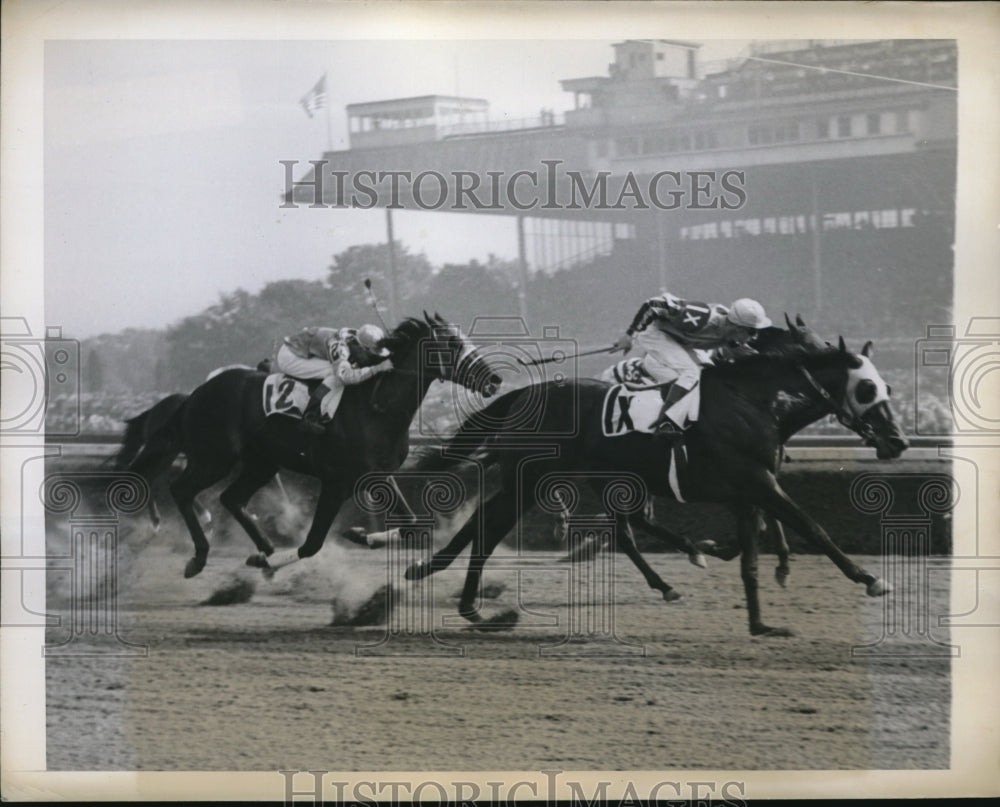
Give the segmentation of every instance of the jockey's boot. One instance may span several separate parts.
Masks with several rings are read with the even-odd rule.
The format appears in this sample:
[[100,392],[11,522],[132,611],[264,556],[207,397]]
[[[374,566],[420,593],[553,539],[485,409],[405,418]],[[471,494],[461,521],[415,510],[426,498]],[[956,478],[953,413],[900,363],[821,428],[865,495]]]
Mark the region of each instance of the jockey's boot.
[[319,425],[323,422],[324,416],[321,409],[321,404],[324,397],[332,390],[321,382],[312,392],[303,415],[303,420],[308,423]]
[[665,439],[672,444],[683,439],[684,429],[671,418],[667,413],[669,409],[686,395],[689,390],[676,384],[669,388],[663,398],[663,405],[660,413],[652,428],[655,435]]

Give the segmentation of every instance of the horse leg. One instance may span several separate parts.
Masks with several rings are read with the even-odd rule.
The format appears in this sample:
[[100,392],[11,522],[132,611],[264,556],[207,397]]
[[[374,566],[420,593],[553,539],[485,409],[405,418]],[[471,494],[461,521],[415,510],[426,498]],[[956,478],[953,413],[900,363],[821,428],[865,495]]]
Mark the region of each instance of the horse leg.
[[322,547],[331,526],[346,496],[346,487],[340,480],[328,478],[323,480],[313,520],[306,538],[302,545],[296,548],[277,551],[269,555],[262,551],[256,555],[251,556],[246,560],[247,565],[263,568],[267,574],[302,559],[315,555]]
[[149,501],[147,509],[154,531],[158,531],[161,521],[159,511],[155,502],[154,487],[156,480],[169,470],[179,453],[171,441],[164,437],[155,438],[143,446],[137,455],[127,466],[128,470],[141,476],[145,479],[150,490]]
[[748,504],[734,508],[737,519],[737,530],[741,551],[741,576],[744,587],[750,630],[751,635],[790,636],[791,632],[786,629],[775,628],[765,625],[762,621],[758,590],[758,557],[759,511]]
[[[429,560],[422,560],[410,565],[405,572],[405,580],[418,580],[447,568],[457,557],[478,535],[478,526],[481,514],[485,511],[490,502],[482,502],[475,512],[453,536],[447,544],[433,554]],[[498,493],[494,498],[500,497],[503,493]]]
[[459,614],[472,623],[481,623],[483,619],[479,612],[477,601],[480,589],[482,571],[487,560],[521,515],[534,501],[531,497],[525,496],[529,501],[519,500],[514,490],[506,489],[485,504],[482,534],[477,531],[479,518],[473,518],[463,528],[462,532],[470,527],[478,534],[472,542],[472,549],[466,577],[459,603]]
[[661,578],[649,565],[639,551],[635,542],[628,515],[619,513],[616,517],[616,533],[615,538],[617,547],[625,553],[644,577],[650,588],[660,591],[664,600],[668,602],[679,600],[682,596]]
[[661,525],[647,518],[645,509],[640,512],[636,512],[629,515],[629,523],[662,541],[675,550],[685,552],[688,556],[689,561],[700,568],[706,568],[707,564],[704,556],[690,539],[676,534]]
[[[488,501],[481,504],[475,513],[452,538],[449,543],[436,552],[429,561],[421,561],[410,566],[405,573],[406,580],[421,579],[447,567],[467,545],[473,544],[468,570],[459,604],[459,613],[470,622],[481,622],[482,618],[476,606],[482,569],[486,561],[529,503],[518,500],[515,491],[505,488]],[[479,530],[481,518],[483,522],[483,530]]]
[[153,491],[151,488],[147,510],[148,514],[153,527],[154,532],[158,532],[161,521],[161,517],[155,500],[155,496]]
[[785,587],[790,571],[789,562],[790,550],[782,524],[768,514],[762,512],[761,517],[763,521],[762,531],[770,532],[775,541],[778,564],[775,570],[775,579],[780,586]]
[[247,511],[246,506],[253,494],[274,477],[277,469],[273,464],[257,460],[246,462],[242,470],[237,477],[220,495],[220,501],[250,536],[258,550],[268,557],[274,552],[273,544],[263,535],[257,523]]
[[792,500],[772,477],[762,488],[757,497],[757,503],[771,515],[793,529],[804,538],[820,548],[851,581],[866,584],[866,593],[870,596],[881,596],[891,592],[891,586],[881,578],[877,578],[848,558],[836,545],[827,533]]
[[195,510],[194,501],[196,494],[222,479],[228,472],[230,466],[221,463],[211,464],[204,464],[189,460],[187,467],[169,486],[175,502],[187,526],[195,547],[195,555],[188,562],[185,568],[184,577],[191,578],[201,572],[205,565],[209,549],[209,545]]

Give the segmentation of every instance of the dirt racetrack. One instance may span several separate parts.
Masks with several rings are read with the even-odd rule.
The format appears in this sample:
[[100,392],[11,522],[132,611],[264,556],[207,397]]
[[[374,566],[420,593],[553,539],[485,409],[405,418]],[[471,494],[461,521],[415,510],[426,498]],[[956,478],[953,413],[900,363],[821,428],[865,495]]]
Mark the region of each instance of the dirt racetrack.
[[[738,565],[712,559],[704,572],[677,555],[649,555],[652,565],[687,596],[678,604],[664,604],[623,557],[571,567],[539,554],[519,559],[497,554],[484,579],[505,589],[484,610],[520,609],[520,623],[513,631],[481,633],[441,622],[453,613],[467,558],[433,578],[433,590],[406,583],[392,623],[402,631],[381,644],[386,627],[332,627],[331,599],[358,604],[399,570],[390,551],[347,548],[332,538],[318,557],[281,571],[270,583],[242,564],[251,547],[246,539],[215,545],[205,572],[190,581],[180,576],[189,547],[175,525],[141,545],[125,534],[119,561],[117,631],[123,639],[149,648],[146,657],[111,657],[86,634],[71,646],[99,653],[47,659],[48,766],[52,770],[473,770],[734,768],[739,769],[856,769],[941,768],[949,765],[950,662],[948,656],[923,657],[927,645],[911,632],[885,645],[902,657],[852,657],[851,646],[874,642],[881,636],[884,601],[868,598],[823,556],[796,556],[785,591],[772,579],[773,557],[761,557],[762,602],[767,623],[795,630],[793,638],[750,638]],[[948,602],[948,575],[932,573],[929,613],[944,613]],[[69,607],[66,580],[55,571],[49,575],[49,611]],[[227,606],[200,605],[224,588],[252,598]],[[899,608],[915,595],[904,589],[892,595]],[[66,629],[52,629],[49,642],[66,640]],[[880,558],[863,558],[868,569],[879,571]],[[947,634],[935,627],[933,638],[947,643]],[[437,642],[419,631],[433,625]],[[572,581],[576,606],[567,605]]]

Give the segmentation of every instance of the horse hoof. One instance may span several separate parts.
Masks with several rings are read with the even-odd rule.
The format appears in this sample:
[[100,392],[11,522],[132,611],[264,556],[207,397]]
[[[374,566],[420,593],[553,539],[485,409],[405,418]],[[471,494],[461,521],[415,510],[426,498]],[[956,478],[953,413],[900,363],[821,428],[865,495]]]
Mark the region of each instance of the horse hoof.
[[682,599],[683,595],[673,589],[669,589],[663,592],[662,596],[665,602],[675,602]]
[[689,556],[689,562],[693,565],[699,568],[706,569],[707,565],[705,555],[700,552],[698,552]]
[[205,558],[193,557],[188,562],[185,567],[184,576],[186,578],[191,578],[199,574],[203,569],[206,563]]
[[789,575],[789,569],[781,567],[777,567],[775,573],[775,577],[776,581],[780,586],[784,588],[786,586],[786,582]]
[[418,561],[407,568],[404,574],[405,579],[410,580],[417,580],[425,578],[431,573],[430,564],[424,561]]
[[708,539],[695,541],[695,545],[700,553],[713,554],[717,548],[717,544],[714,540]]
[[352,527],[342,532],[342,537],[354,543],[368,548],[367,532],[364,528],[358,527]]
[[785,628],[773,627],[765,625],[759,625],[751,629],[751,635],[755,636],[774,637],[793,637],[794,633],[790,630]]
[[255,568],[268,569],[270,568],[267,560],[267,556],[262,552],[246,557],[245,565]]
[[867,595],[871,597],[876,597],[883,596],[889,593],[893,590],[891,585],[882,579],[880,578],[874,581],[867,586],[866,591]]

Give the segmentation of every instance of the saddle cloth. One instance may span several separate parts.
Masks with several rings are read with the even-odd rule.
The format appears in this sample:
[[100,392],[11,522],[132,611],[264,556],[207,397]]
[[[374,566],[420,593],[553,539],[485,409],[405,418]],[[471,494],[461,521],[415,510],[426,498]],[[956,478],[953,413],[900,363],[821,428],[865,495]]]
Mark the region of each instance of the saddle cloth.
[[[602,431],[605,437],[615,437],[635,432],[653,433],[652,426],[658,419],[663,403],[660,388],[632,390],[622,383],[610,388],[605,397],[602,412]],[[687,486],[687,448],[683,440],[672,444],[667,460],[667,479],[670,489],[677,501],[686,502],[681,489]],[[697,386],[687,397],[695,397],[693,412],[696,416],[699,393]]]
[[263,385],[262,404],[265,416],[269,416],[279,414],[299,418],[303,416],[310,397],[310,390],[306,383],[282,373],[274,373],[267,376]]
[[[611,387],[606,394],[602,408],[602,432],[605,437],[616,437],[634,432],[651,433],[663,407],[663,395],[670,385],[650,389],[645,387],[631,388],[626,384],[618,384]],[[700,401],[700,384],[688,393],[671,412],[672,415],[681,414],[686,425],[697,420]]]

